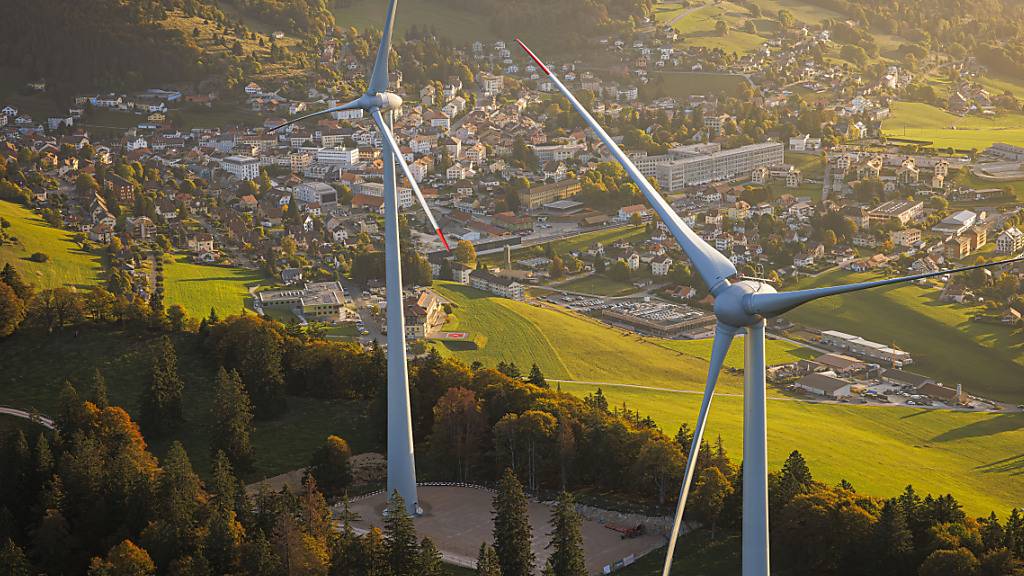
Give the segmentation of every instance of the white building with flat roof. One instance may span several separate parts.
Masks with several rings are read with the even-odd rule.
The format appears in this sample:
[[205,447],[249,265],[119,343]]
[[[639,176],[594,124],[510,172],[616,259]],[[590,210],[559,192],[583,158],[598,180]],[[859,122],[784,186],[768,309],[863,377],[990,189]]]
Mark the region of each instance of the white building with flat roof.
[[330,207],[337,204],[337,191],[329,185],[321,182],[306,182],[295,187],[294,192],[296,200],[305,204],[314,203],[318,203],[325,207]]
[[347,170],[359,163],[359,150],[356,148],[348,148],[337,146],[335,147],[327,147],[321,148],[316,151],[316,160],[318,163],[336,166]]
[[344,290],[340,282],[329,282],[309,283],[302,289],[291,289],[262,291],[257,294],[262,308],[272,307],[288,309],[300,314],[308,320],[337,322],[345,319],[345,299]]
[[259,160],[255,157],[238,155],[225,158],[222,162],[222,166],[224,170],[238,178],[244,180],[254,180],[259,178],[260,172]]
[[689,186],[701,185],[729,179],[740,176],[749,177],[755,168],[771,166],[784,163],[784,145],[775,141],[744,146],[733,149],[688,155],[674,160],[657,164],[655,174],[663,189],[670,193],[677,192]]

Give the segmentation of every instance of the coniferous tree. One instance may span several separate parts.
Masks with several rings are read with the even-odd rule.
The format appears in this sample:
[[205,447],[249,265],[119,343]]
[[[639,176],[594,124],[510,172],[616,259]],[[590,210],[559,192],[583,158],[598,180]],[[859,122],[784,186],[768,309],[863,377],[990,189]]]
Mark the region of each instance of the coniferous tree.
[[779,475],[779,501],[784,504],[789,501],[798,494],[803,493],[811,487],[813,480],[811,473],[803,456],[797,451],[793,451],[786,460]]
[[145,549],[153,555],[158,565],[166,566],[172,561],[193,553],[199,543],[197,537],[199,533],[199,518],[202,506],[207,497],[199,477],[194,471],[186,451],[180,442],[174,440],[169,447],[162,466],[163,471],[157,490],[157,520],[145,529],[143,536]]
[[153,352],[150,384],[144,391],[141,403],[140,419],[145,431],[160,435],[175,427],[182,419],[182,398],[183,384],[177,370],[177,358],[171,339],[164,336]]
[[34,291],[32,286],[24,281],[17,270],[8,262],[0,273],[0,281],[12,288],[21,301],[27,304],[30,300]]
[[418,562],[419,564],[419,570],[418,574],[421,576],[445,576],[447,573],[444,568],[441,554],[431,539],[425,537],[420,541]]
[[528,504],[521,484],[511,469],[506,469],[498,483],[498,491],[493,501],[494,521],[493,535],[495,551],[499,560],[501,576],[532,576],[536,559],[531,549],[532,535],[528,513]]
[[543,388],[548,388],[549,386],[542,372],[536,363],[534,363],[531,368],[527,381],[536,386]]
[[156,573],[156,568],[150,556],[145,549],[139,547],[130,540],[126,539],[110,549],[105,558],[95,557],[91,561],[88,573],[89,576],[149,576]]
[[478,556],[477,565],[475,573],[476,576],[501,576],[499,561],[494,548],[482,542]]
[[15,542],[8,538],[0,548],[0,576],[29,576],[32,572],[32,567],[24,552]]
[[407,511],[405,501],[396,490],[392,494],[388,505],[386,518],[384,524],[384,536],[391,576],[417,576],[419,568],[419,546],[417,542],[415,528],[411,517]]
[[585,561],[581,528],[581,519],[575,507],[575,503],[571,494],[567,492],[562,492],[554,509],[551,520],[552,531],[549,535],[551,539],[550,546],[554,549],[548,561],[554,576],[586,576]]
[[99,368],[96,368],[93,379],[91,383],[90,398],[88,399],[99,408],[102,409],[109,406],[106,383],[104,378]]
[[213,421],[211,439],[211,450],[215,453],[222,449],[236,469],[245,470],[251,467],[254,454],[251,440],[253,413],[249,397],[237,372],[233,370],[229,373],[221,366],[216,377],[215,394],[212,410]]
[[221,450],[215,454],[212,474],[213,480],[211,485],[213,492],[208,510],[209,515],[205,532],[204,554],[214,574],[228,574],[236,572],[240,567],[245,531],[237,516],[235,499],[238,492],[238,481],[234,476],[227,455]]

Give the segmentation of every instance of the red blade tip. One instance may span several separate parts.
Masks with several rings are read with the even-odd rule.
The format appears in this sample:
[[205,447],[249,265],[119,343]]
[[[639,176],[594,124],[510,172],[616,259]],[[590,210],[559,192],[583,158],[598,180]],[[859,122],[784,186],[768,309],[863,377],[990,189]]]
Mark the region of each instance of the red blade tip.
[[527,47],[519,38],[515,38],[516,42],[520,45],[533,60],[546,74],[550,76],[551,72],[539,58],[534,54],[532,50]]
[[436,232],[437,234],[441,240],[446,250],[450,252],[451,250],[445,238],[441,229],[437,227]]

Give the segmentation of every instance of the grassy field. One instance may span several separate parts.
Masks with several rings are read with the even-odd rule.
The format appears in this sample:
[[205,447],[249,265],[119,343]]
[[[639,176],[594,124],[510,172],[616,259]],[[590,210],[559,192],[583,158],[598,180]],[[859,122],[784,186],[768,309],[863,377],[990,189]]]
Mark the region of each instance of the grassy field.
[[[148,377],[149,351],[159,336],[147,331],[122,331],[106,327],[100,329],[83,328],[78,331],[45,335],[22,331],[0,343],[0,357],[19,359],[6,364],[0,375],[0,405],[8,405],[28,410],[33,408],[52,416],[57,410],[57,397],[63,382],[69,379],[84,395],[97,367],[101,370],[105,378],[111,403],[125,407],[131,414],[136,415],[139,397]],[[278,420],[257,422],[253,439],[256,453],[255,469],[245,479],[256,480],[304,466],[317,446],[328,434],[340,434],[352,444],[354,452],[378,449],[376,430],[367,429],[366,405],[289,397],[289,411]],[[209,442],[207,434],[215,373],[214,367],[195,347],[194,341],[175,336],[175,342],[179,363],[179,372],[185,382],[184,397],[184,423],[174,437],[153,444],[154,452],[161,455],[172,439],[179,439],[184,443],[193,462],[204,473],[209,466]]]
[[906,138],[929,141],[937,147],[953,147],[959,149],[967,149],[976,148],[981,151],[996,142],[1003,142],[1015,145],[1024,145],[1024,114],[1002,113],[990,118],[971,115],[964,117],[957,116],[931,105],[915,102],[894,102],[891,108],[892,115],[883,122],[882,131],[884,135],[896,138]]
[[[724,1],[705,5],[689,11],[671,10],[655,14],[659,21],[666,23],[686,12],[671,25],[680,33],[682,45],[701,46],[711,49],[719,48],[727,52],[736,52],[741,54],[755,50],[765,42],[766,37],[741,31],[740,29],[751,16],[747,8],[731,2]],[[715,23],[720,20],[724,20],[730,29],[726,35],[720,36],[715,30]]]
[[[413,24],[419,28],[434,28],[439,35],[445,36],[457,44],[466,44],[477,40],[484,41],[492,41],[498,39],[488,26],[487,17],[427,0],[404,0],[395,23],[395,34],[403,38],[405,33]],[[350,7],[333,9],[337,25],[345,28],[353,26],[360,30],[369,27],[381,29],[383,25],[383,8],[379,3],[366,0],[355,0]]]
[[[513,361],[526,368],[535,362],[550,379],[639,384],[676,389],[703,390],[710,348],[710,341],[679,341],[644,337],[610,327],[593,319],[560,309],[546,308],[499,298],[492,298],[481,292],[458,284],[438,282],[434,285],[440,293],[455,303],[456,323],[448,328],[478,333],[487,337],[486,345],[476,350],[457,350],[438,343],[439,352],[459,358],[467,364],[477,361],[492,367],[501,361]],[[791,361],[804,354],[788,343],[769,341],[769,355],[774,363]],[[737,392],[742,386],[735,375],[723,375],[722,386]],[[742,341],[737,341],[729,356],[729,364],[737,367],[742,354]],[[638,377],[636,366],[644,366],[646,371]]]
[[[17,243],[0,246],[0,267],[10,262],[30,282],[39,287],[48,288],[66,285],[84,289],[99,282],[102,274],[101,257],[99,252],[88,252],[81,249],[79,245],[72,241],[72,233],[51,227],[40,217],[22,206],[5,201],[0,201],[0,215],[12,224],[7,233],[18,239]],[[49,256],[49,260],[43,264],[27,259],[35,252],[41,252]]]
[[[948,385],[961,383],[968,392],[1014,402],[1024,401],[1024,339],[1002,326],[970,322],[969,318],[980,308],[938,301],[939,289],[910,286],[888,287],[820,300],[797,309],[786,316],[790,320],[823,329],[834,329],[888,344],[894,342],[902,349],[912,353],[915,363],[911,369],[938,377]],[[876,278],[870,274],[851,274],[841,271],[834,271],[802,283],[799,288],[856,282]]]
[[[768,401],[768,452],[770,469],[778,469],[794,448],[805,456],[816,479],[832,484],[844,478],[853,483],[859,492],[880,496],[895,496],[909,483],[919,491],[954,494],[970,514],[986,514],[993,509],[1002,515],[1024,498],[1024,483],[1018,481],[1024,467],[1024,456],[1020,448],[1024,442],[1024,414],[983,414],[902,408],[817,404],[779,399]],[[694,423],[701,397],[697,395],[635,389],[604,387],[603,391],[612,405],[626,405],[654,418],[665,431],[674,432],[683,421]],[[739,461],[742,451],[742,401],[741,397],[721,396],[715,399],[708,425],[711,439],[721,434],[728,451]],[[592,385],[563,383],[561,390],[582,396],[597,389]]]
[[632,284],[615,280],[603,275],[590,275],[579,278],[551,287],[555,289],[560,290],[607,296],[620,296],[632,293],[637,290]]
[[221,316],[235,314],[248,307],[250,297],[248,289],[269,282],[261,272],[238,268],[192,264],[188,256],[178,254],[165,261],[164,269],[165,305],[180,304],[193,316],[206,316],[213,306]]
[[[709,531],[704,530],[682,536],[678,542],[672,568],[671,575],[678,576],[698,574],[702,576],[733,576],[741,572],[741,539],[739,535],[719,534],[717,540],[711,541]],[[650,553],[641,558],[634,564],[615,573],[621,576],[660,576],[662,572],[666,549],[662,548]]]
[[748,81],[739,75],[716,73],[688,72],[662,72],[651,74],[652,82],[647,88],[652,89],[656,95],[683,98],[693,95],[718,94],[723,93],[733,96],[738,95],[740,87]]
[[[1003,512],[1024,497],[1024,484],[1010,480],[1024,468],[1020,447],[1024,439],[1024,414],[987,414],[807,403],[773,395],[769,403],[770,465],[778,468],[792,449],[803,451],[818,479],[831,483],[846,477],[862,492],[884,496],[897,494],[908,482],[925,491],[954,493],[972,513],[981,514],[993,509]],[[504,359],[526,367],[535,361],[550,379],[628,383],[682,390],[703,390],[708,342],[682,342],[643,338],[611,329],[584,317],[503,299],[486,297],[477,291],[448,283],[438,283],[437,289],[457,304],[458,328],[483,332],[489,339],[481,350],[453,351],[440,346],[440,352],[471,362],[477,360],[491,366]],[[672,433],[682,421],[694,422],[701,395],[604,385],[603,390],[613,404],[626,404],[654,417],[664,429]],[[742,397],[724,395],[717,399],[709,425],[712,435],[722,434],[728,448],[738,459],[742,440]],[[770,363],[806,356],[808,351],[769,340]],[[737,374],[723,373],[718,390],[729,395],[742,392]],[[596,385],[560,382],[561,390],[580,395],[595,391]],[[743,341],[737,341],[730,351],[726,366],[739,366]],[[638,375],[637,366],[644,366],[644,374]]]
[[[647,235],[644,227],[623,226],[615,228],[598,230],[550,243],[557,254],[564,254],[574,251],[586,250],[599,241],[604,246],[610,246],[616,242],[622,240],[633,242],[642,241]],[[544,245],[540,244],[511,252],[513,262],[544,253]],[[504,251],[479,256],[479,261],[494,266],[501,265],[505,260]]]

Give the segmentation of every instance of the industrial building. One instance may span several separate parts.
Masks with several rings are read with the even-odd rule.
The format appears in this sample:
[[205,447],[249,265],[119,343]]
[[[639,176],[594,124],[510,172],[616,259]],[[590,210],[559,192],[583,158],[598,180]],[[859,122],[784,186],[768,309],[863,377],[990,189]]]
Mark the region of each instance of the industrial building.
[[644,333],[670,338],[678,338],[707,332],[716,322],[714,315],[683,305],[660,302],[630,302],[607,308],[602,311],[605,318],[616,323],[624,324]]

